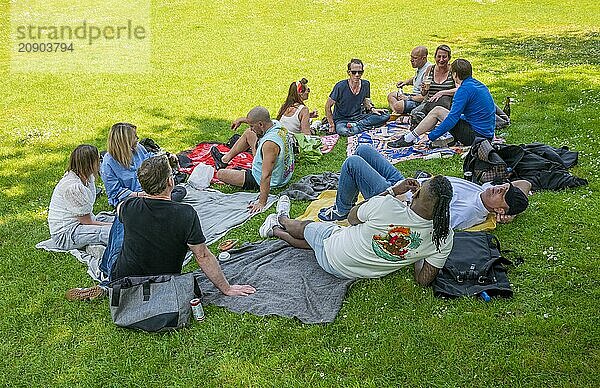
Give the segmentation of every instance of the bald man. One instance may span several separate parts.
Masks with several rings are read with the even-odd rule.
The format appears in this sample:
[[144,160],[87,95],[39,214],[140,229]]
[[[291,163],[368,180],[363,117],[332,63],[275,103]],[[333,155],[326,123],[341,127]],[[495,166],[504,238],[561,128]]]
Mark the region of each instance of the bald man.
[[[292,145],[288,140],[287,130],[276,120],[272,120],[267,109],[259,106],[249,111],[246,117],[239,118],[232,123],[231,128],[236,129],[243,124],[250,125],[236,142],[229,152],[221,154],[216,147],[211,147],[211,155],[214,160],[218,179],[225,183],[240,187],[246,190],[259,190],[259,199],[248,206],[250,212],[255,213],[263,210],[266,205],[271,187],[282,187],[290,181],[294,168],[294,155]],[[251,169],[233,169],[227,168],[228,164],[235,156],[248,149],[250,148],[254,157]]]
[[413,92],[410,94],[405,94],[401,91],[389,93],[387,98],[389,103],[389,105],[393,112],[401,114],[409,113],[424,100],[424,96],[421,95],[421,87],[425,73],[431,63],[427,61],[428,51],[425,46],[416,46],[411,52],[410,58],[411,66],[416,69],[416,75],[404,81],[399,81],[396,86],[400,89],[407,85],[413,85]]

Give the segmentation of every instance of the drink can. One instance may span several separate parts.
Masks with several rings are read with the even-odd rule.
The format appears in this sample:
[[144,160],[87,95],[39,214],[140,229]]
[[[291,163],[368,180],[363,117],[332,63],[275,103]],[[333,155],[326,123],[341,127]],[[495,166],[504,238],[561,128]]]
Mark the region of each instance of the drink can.
[[201,302],[199,298],[195,298],[190,301],[190,303],[193,315],[195,320],[201,322],[205,319],[205,315]]

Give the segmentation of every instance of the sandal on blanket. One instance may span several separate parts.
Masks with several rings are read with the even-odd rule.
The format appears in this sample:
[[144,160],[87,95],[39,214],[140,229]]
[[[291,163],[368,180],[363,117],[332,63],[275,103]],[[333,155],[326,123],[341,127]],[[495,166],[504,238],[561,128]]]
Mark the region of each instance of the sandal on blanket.
[[219,244],[218,249],[221,251],[225,251],[229,250],[233,248],[237,245],[238,241],[238,239],[229,239],[224,241]]

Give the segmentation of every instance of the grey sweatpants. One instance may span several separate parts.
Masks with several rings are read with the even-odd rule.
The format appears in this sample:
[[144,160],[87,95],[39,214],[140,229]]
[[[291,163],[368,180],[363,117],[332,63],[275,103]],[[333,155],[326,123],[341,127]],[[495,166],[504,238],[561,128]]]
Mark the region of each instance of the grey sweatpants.
[[[112,225],[106,225],[102,226],[96,225],[89,225],[79,224],[61,233],[57,234],[51,236],[55,244],[60,248],[66,250],[77,249],[82,248],[88,245],[107,245],[110,231]],[[102,213],[92,217],[97,221],[104,222],[113,222],[115,216],[110,216]]]

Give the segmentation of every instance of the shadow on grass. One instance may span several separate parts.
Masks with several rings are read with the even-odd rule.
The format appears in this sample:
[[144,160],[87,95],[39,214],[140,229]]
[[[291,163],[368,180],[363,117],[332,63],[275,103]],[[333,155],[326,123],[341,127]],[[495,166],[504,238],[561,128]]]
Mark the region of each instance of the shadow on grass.
[[585,33],[568,33],[564,35],[551,35],[533,36],[518,34],[512,34],[504,37],[484,38],[479,39],[479,45],[476,52],[477,56],[496,59],[504,59],[511,56],[517,56],[527,59],[531,59],[543,64],[555,66],[600,65],[600,33],[593,32]]
[[[60,141],[56,141],[56,137],[41,133],[28,134],[8,140],[3,145],[10,150],[3,154],[0,169],[0,214],[18,213],[22,210],[48,206],[53,189],[62,176],[67,166],[70,153],[79,143],[62,136]],[[194,147],[197,143],[205,141],[226,142],[233,133],[229,128],[230,122],[220,119],[192,116],[179,119],[166,113],[160,109],[150,109],[148,113],[170,122],[159,125],[139,128],[138,136],[153,138],[157,143],[170,152],[177,152]],[[80,142],[97,146],[100,151],[105,150],[110,124],[89,131],[89,135]],[[182,149],[172,149],[169,144],[183,144]]]

